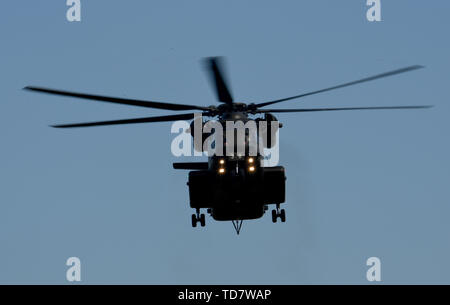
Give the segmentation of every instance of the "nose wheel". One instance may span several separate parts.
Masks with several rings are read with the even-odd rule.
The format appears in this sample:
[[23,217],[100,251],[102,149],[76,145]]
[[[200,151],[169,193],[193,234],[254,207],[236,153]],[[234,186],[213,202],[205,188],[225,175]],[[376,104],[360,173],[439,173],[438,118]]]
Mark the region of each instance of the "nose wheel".
[[279,203],[278,205],[277,203],[277,208],[273,210],[272,211],[272,222],[275,223],[276,223],[278,218],[280,218],[281,222],[283,222],[283,224],[286,220],[286,214],[284,209],[280,209]]
[[196,212],[196,214],[192,214],[191,220],[192,222],[192,227],[197,227],[197,223],[201,223],[200,224],[203,228],[205,225],[205,214],[200,214],[200,209],[197,209]]

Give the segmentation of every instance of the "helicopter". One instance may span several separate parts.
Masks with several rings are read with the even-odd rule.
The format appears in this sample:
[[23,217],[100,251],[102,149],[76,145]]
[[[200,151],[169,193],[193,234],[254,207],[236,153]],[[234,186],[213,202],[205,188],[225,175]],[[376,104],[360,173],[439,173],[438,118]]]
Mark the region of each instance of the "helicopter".
[[[285,187],[286,175],[284,166],[264,166],[262,150],[256,150],[256,154],[250,154],[250,138],[247,131],[239,144],[235,132],[230,136],[222,136],[214,141],[231,148],[234,153],[225,155],[210,154],[207,162],[183,162],[173,163],[173,169],[189,170],[188,181],[190,207],[196,210],[191,216],[192,227],[205,226],[205,218],[204,209],[215,221],[231,221],[238,235],[241,229],[243,221],[261,218],[272,204],[272,222],[276,223],[279,218],[282,222],[286,222],[286,211],[280,207],[285,201]],[[273,113],[291,113],[366,110],[423,109],[433,107],[428,105],[408,106],[382,106],[362,107],[269,109],[265,107],[284,102],[359,84],[424,68],[418,64],[375,75],[323,89],[308,92],[284,98],[261,102],[253,102],[249,103],[235,102],[225,75],[222,57],[210,57],[203,60],[219,104],[209,106],[205,106],[123,98],[66,91],[28,85],[24,90],[61,96],[141,107],[174,111],[197,111],[188,113],[117,120],[51,125],[55,128],[70,128],[177,121],[182,120],[192,120],[189,131],[194,139],[201,139],[193,144],[196,151],[204,151],[205,134],[199,135],[194,125],[198,122],[203,128],[209,121],[202,118],[217,118],[217,122],[223,126],[229,122],[267,122],[271,126],[264,129],[256,137],[260,139],[258,147],[269,148],[276,144],[276,131],[283,126]],[[240,144],[244,149],[244,153],[239,154],[235,153]]]

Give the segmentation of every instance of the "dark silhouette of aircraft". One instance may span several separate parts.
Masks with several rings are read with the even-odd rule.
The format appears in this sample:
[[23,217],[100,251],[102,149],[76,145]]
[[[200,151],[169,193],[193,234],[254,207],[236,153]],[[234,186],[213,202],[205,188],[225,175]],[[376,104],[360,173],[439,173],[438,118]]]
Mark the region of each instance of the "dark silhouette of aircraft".
[[[283,166],[263,167],[263,156],[259,150],[255,155],[249,155],[249,135],[245,133],[243,140],[244,154],[239,155],[235,153],[229,156],[212,155],[208,157],[208,162],[174,163],[173,168],[178,169],[190,170],[188,179],[190,206],[196,211],[192,216],[192,226],[196,227],[198,223],[205,227],[205,214],[201,213],[201,209],[205,209],[217,221],[232,221],[236,231],[239,235],[243,220],[261,218],[270,205],[276,205],[272,212],[272,220],[275,224],[279,218],[284,223],[286,219],[285,210],[280,208],[281,204],[285,202],[285,170]],[[375,80],[423,68],[418,65],[410,66],[331,87],[284,98],[256,103],[235,103],[223,72],[221,57],[205,58],[206,67],[219,102],[217,106],[203,106],[122,98],[64,91],[40,87],[28,86],[23,89],[50,94],[126,105],[175,111],[196,111],[201,113],[202,117],[217,117],[219,123],[225,126],[226,122],[234,122],[241,121],[245,123],[251,121],[259,122],[265,121],[270,127],[263,131],[264,135],[256,135],[263,140],[262,147],[269,148],[276,144],[276,134],[270,123],[279,121],[272,113],[287,113],[366,110],[420,109],[429,108],[433,106],[390,106],[322,108],[268,109],[264,107],[280,103]],[[196,112],[178,114],[107,121],[55,125],[51,126],[57,128],[70,128],[126,124],[164,122],[183,120],[193,120]],[[193,137],[201,137],[200,145],[194,145],[197,151],[204,151],[205,134],[195,135],[194,120],[191,124],[190,132]],[[236,152],[239,143],[224,136],[220,139],[215,139],[216,144],[222,141],[224,146],[233,141],[232,151]],[[200,123],[203,128],[208,121],[201,119]],[[250,118],[254,115],[263,115],[258,118]]]

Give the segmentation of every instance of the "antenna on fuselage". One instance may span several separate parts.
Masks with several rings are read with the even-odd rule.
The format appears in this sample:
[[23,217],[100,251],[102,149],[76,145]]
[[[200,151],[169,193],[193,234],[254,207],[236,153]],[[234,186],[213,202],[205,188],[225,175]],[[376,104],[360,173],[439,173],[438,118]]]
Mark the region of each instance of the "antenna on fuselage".
[[242,227],[243,221],[244,220],[232,220],[233,225],[237,234],[238,236]]

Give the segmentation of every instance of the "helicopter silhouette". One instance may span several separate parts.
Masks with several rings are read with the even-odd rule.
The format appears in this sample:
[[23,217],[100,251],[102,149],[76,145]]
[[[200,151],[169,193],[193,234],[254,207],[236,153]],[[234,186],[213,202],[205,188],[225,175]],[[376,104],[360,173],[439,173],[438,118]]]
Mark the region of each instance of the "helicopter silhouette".
[[[205,214],[200,212],[204,209],[217,221],[231,221],[238,235],[245,220],[262,218],[270,204],[275,206],[272,212],[272,222],[286,222],[286,211],[280,207],[285,201],[285,168],[281,166],[264,166],[262,150],[256,150],[256,154],[250,154],[250,136],[246,132],[241,142],[236,137],[236,133],[231,133],[231,137],[224,135],[215,139],[215,143],[220,143],[229,148],[233,153],[224,155],[216,154],[208,155],[208,162],[180,162],[172,164],[174,169],[190,170],[188,180],[190,207],[196,210],[191,219],[192,227],[205,226]],[[204,144],[208,134],[196,134],[195,123],[201,113],[199,124],[204,127],[209,121],[202,118],[215,118],[223,127],[229,122],[265,122],[269,127],[257,132],[256,138],[261,140],[257,147],[270,148],[276,144],[276,131],[281,125],[273,113],[288,113],[369,110],[420,109],[433,107],[428,105],[410,106],[383,106],[361,107],[320,108],[270,109],[264,108],[272,105],[387,77],[424,68],[419,65],[410,66],[319,90],[279,99],[255,103],[238,103],[234,101],[223,71],[223,61],[221,57],[209,57],[204,61],[219,104],[210,106],[203,106],[113,97],[65,91],[33,86],[26,86],[25,90],[62,96],[141,107],[178,111],[198,111],[187,113],[117,120],[51,125],[56,128],[68,128],[147,123],[192,120],[190,131],[193,138],[200,137],[200,141],[194,142],[194,148],[198,151],[205,151]],[[244,148],[241,154],[236,153],[240,144]],[[263,117],[253,118],[259,114]]]

